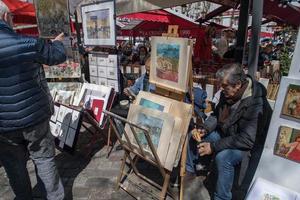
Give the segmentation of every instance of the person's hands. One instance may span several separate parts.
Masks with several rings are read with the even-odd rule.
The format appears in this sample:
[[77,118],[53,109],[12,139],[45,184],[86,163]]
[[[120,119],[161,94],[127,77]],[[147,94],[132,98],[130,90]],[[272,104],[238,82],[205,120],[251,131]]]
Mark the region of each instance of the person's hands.
[[127,96],[129,96],[127,97],[131,96],[129,89],[130,88],[124,88],[123,93]]
[[211,155],[212,153],[211,144],[207,142],[202,142],[204,143],[200,143],[198,146],[198,149],[200,156]]
[[197,141],[197,142],[201,142],[202,137],[206,134],[206,130],[204,129],[193,129],[192,131],[192,135],[193,139]]
[[62,33],[57,36],[56,37],[53,41],[63,41],[64,39],[64,33]]

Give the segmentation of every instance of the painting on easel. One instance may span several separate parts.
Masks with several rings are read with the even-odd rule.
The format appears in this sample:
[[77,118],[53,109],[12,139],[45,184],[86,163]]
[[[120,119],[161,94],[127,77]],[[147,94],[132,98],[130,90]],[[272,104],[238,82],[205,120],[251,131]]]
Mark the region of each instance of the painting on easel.
[[151,82],[157,85],[176,90],[183,92],[187,92],[188,88],[187,85],[188,85],[190,52],[189,39],[183,38],[161,37],[151,37],[151,44],[152,48],[151,55],[150,81]]

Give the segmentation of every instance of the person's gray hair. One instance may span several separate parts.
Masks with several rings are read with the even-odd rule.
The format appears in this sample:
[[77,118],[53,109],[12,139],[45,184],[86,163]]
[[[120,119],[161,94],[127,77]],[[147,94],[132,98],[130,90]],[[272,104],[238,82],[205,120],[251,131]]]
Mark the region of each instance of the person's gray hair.
[[247,79],[247,77],[244,71],[239,63],[232,63],[224,66],[220,69],[217,71],[216,75],[217,79],[222,81],[226,79],[230,85],[234,85],[238,83],[239,81],[243,84]]
[[9,8],[7,6],[4,2],[0,0],[0,19],[2,19],[4,14],[9,12]]

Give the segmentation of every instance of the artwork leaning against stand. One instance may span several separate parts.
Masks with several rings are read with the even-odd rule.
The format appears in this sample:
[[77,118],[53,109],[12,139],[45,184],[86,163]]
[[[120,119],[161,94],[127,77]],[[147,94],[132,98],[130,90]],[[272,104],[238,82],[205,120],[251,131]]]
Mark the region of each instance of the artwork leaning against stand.
[[274,154],[285,158],[291,160],[295,161],[300,163],[300,130],[295,129],[290,127],[285,126],[281,126],[279,129],[279,133],[278,134],[274,151]]
[[285,97],[285,99],[282,110],[281,117],[291,119],[300,122],[300,85],[298,85],[290,84],[288,88],[287,93]]
[[[160,160],[164,164],[166,160],[169,146],[174,126],[175,120],[170,114],[165,113],[155,110],[146,108],[139,105],[131,105],[129,111],[127,120],[131,122],[148,131],[152,142]],[[142,147],[144,151],[152,155],[151,149],[143,131],[137,128],[133,128],[137,135],[137,138]],[[138,144],[128,124],[127,123],[125,129],[129,136],[130,142],[138,148]]]
[[150,82],[168,88],[176,90],[183,92],[187,92],[188,80],[188,76],[190,57],[190,52],[189,39],[183,38],[159,37],[151,37],[151,45],[152,49],[151,54],[151,63],[150,78]]
[[146,108],[157,110],[159,111],[168,113],[170,109],[172,103],[171,102],[169,99],[158,95],[153,94],[149,92],[140,91],[138,95],[137,94],[136,105],[142,106]]
[[84,44],[92,46],[98,45],[103,46],[114,46],[116,43],[115,21],[114,18],[114,1],[107,1],[105,2],[99,2],[95,4],[84,5],[81,9],[82,13],[83,32],[84,36]]
[[35,6],[38,26],[40,37],[47,38],[53,38],[60,34],[61,33],[65,33],[66,36],[70,36],[70,22],[68,4],[68,0],[34,0],[34,4]]

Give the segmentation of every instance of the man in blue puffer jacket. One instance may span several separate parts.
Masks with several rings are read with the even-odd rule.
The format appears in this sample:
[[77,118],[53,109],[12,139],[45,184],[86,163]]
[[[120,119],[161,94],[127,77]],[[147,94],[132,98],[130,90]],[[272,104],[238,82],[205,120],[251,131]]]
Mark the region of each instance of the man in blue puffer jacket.
[[32,192],[31,185],[26,165],[28,154],[33,161],[36,169],[38,184],[42,192],[43,198],[56,200],[60,200],[64,198],[64,190],[56,168],[54,158],[55,154],[54,141],[49,128],[49,119],[52,114],[53,108],[53,103],[49,91],[42,66],[42,64],[53,65],[64,62],[66,58],[64,47],[61,41],[63,38],[63,33],[52,41],[22,36],[15,33],[12,28],[12,15],[5,4],[0,0],[0,160],[6,171],[11,186],[18,200],[23,200],[32,199]]

